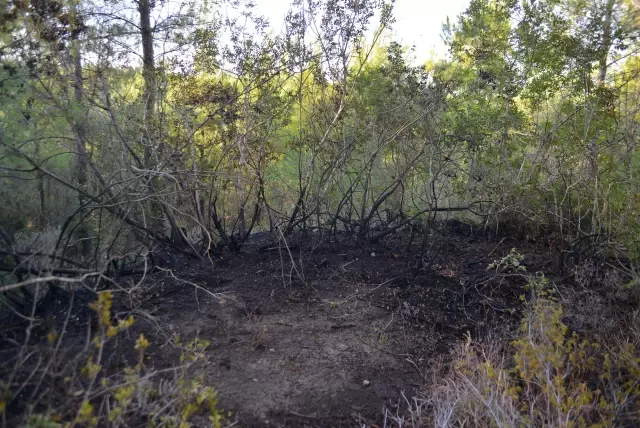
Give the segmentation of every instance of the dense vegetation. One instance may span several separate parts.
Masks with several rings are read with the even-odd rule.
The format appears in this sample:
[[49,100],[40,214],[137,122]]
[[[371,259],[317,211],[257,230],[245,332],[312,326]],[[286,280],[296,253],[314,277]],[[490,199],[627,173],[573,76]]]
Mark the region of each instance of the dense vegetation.
[[[34,364],[28,346],[36,308],[48,305],[56,291],[82,286],[93,290],[122,289],[121,277],[145,274],[177,254],[206,262],[217,254],[239,252],[255,231],[267,232],[280,243],[300,234],[317,243],[348,232],[358,243],[382,241],[399,232],[421,244],[416,269],[429,269],[432,232],[441,220],[452,219],[498,237],[510,236],[545,246],[557,255],[554,270],[574,277],[581,287],[608,286],[628,294],[618,325],[596,337],[578,337],[561,322],[563,309],[545,278],[523,270],[515,251],[492,267],[504,274],[525,276],[531,285],[523,332],[507,351],[477,350],[469,340],[457,354],[458,364],[407,410],[413,418],[395,417],[399,425],[555,426],[607,425],[638,416],[640,393],[640,327],[637,315],[640,251],[640,4],[631,0],[472,0],[464,13],[442,27],[451,55],[445,60],[429,60],[417,67],[409,59],[410,51],[393,41],[393,1],[294,0],[281,33],[270,32],[267,22],[242,1],[6,0],[0,1],[0,277],[3,311],[30,321],[14,357],[21,362],[0,381],[0,414],[6,427],[29,421],[30,426],[125,424],[136,416],[131,403],[142,399],[127,387],[144,379],[143,362],[147,339],[137,338],[138,364],[123,373],[119,386],[100,389],[100,354],[107,341],[128,329],[132,320],[111,321],[112,293],[103,290],[91,305],[98,313],[94,345],[77,374],[85,388],[76,392],[57,384],[55,356],[61,343],[60,332],[50,332],[51,351]],[[184,369],[175,380],[177,387],[155,402],[159,426],[222,424],[214,391]],[[7,411],[27,391],[36,398],[43,390],[70,394],[75,411],[57,412],[36,404],[17,415]],[[201,362],[203,343],[185,344],[181,361]],[[110,409],[93,405],[110,393]],[[293,266],[288,276],[304,277]]]

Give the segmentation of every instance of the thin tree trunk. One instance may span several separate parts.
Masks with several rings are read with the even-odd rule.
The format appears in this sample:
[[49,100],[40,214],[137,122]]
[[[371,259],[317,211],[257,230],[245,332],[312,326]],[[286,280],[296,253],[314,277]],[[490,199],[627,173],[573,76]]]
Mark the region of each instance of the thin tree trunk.
[[[83,190],[78,196],[79,204],[81,207],[87,203],[85,196],[88,178],[88,157],[86,147],[86,118],[84,110],[82,107],[84,96],[83,82],[82,63],[79,37],[79,33],[73,33],[71,48],[71,55],[73,66],[73,76],[74,98],[76,113],[74,116],[74,130],[76,142],[76,178],[78,182],[79,188]],[[80,252],[83,257],[91,255],[92,243],[89,227],[84,221],[77,229],[78,237],[80,241]],[[76,17],[75,21],[80,23],[75,4],[72,11]]]
[[[44,173],[38,170],[37,175],[37,185],[39,197],[40,210],[38,218],[38,226],[43,227],[46,225],[47,221],[46,193],[44,183]],[[39,160],[40,145],[38,141],[35,144],[35,159]]]
[[191,136],[189,140],[189,148],[192,164],[192,170],[193,178],[192,176],[193,189],[194,207],[196,212],[196,216],[201,225],[204,227],[205,223],[204,217],[204,213],[201,201],[200,181],[200,177],[198,165],[198,160],[195,149],[195,133],[193,135],[190,120],[188,114],[185,114],[185,121],[188,133]]
[[[36,174],[37,185],[40,209],[37,220],[37,227],[42,228],[47,224],[47,220],[46,196],[44,182],[44,174],[42,171],[38,170]],[[36,129],[36,125],[31,120],[33,113],[33,98],[30,98],[27,102],[27,109],[25,113],[25,117],[28,127],[33,127],[34,131]],[[39,140],[35,140],[34,157],[38,162],[40,159],[40,144]]]
[[143,52],[143,75],[145,87],[145,91],[144,95],[146,116],[145,125],[146,132],[144,150],[145,168],[150,168],[152,154],[153,153],[149,129],[150,121],[155,117],[156,95],[155,60],[154,56],[153,33],[150,16],[151,12],[151,0],[139,0],[138,7],[140,18],[140,28]]
[[244,171],[246,162],[245,153],[248,141],[249,123],[249,93],[246,87],[245,89],[244,102],[244,131],[241,140],[239,140],[239,161],[238,170],[236,176],[236,183],[238,203],[238,217],[237,221],[239,230],[239,236],[244,236],[246,229],[245,209],[244,190]]
[[[144,160],[146,169],[151,169],[152,165],[153,147],[152,126],[156,117],[157,92],[154,47],[154,36],[151,21],[152,0],[138,0],[138,10],[140,17],[140,30],[143,52],[143,76],[145,87],[144,95],[146,116],[145,120],[144,143]],[[196,255],[197,253],[188,241],[184,232],[178,223],[170,207],[163,200],[152,200],[150,207],[152,216],[159,216],[163,214],[169,225],[171,236],[174,244],[183,249],[190,248]],[[156,178],[150,176],[148,187],[150,195],[154,196],[157,192],[158,184]],[[151,220],[151,227],[154,231],[159,233],[163,228],[161,221]]]
[[599,63],[598,83],[601,85],[605,84],[608,57],[612,42],[612,27],[613,11],[616,0],[607,0],[604,16],[603,29],[603,33]]

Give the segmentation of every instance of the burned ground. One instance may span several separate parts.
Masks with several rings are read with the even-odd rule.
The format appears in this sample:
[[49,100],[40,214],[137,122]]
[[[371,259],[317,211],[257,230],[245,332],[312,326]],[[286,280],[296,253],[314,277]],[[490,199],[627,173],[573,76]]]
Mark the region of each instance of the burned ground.
[[[267,234],[258,234],[237,254],[223,254],[203,263],[175,256],[163,271],[151,275],[134,293],[118,292],[113,316],[121,319],[132,313],[138,321],[106,354],[109,370],[117,370],[136,362],[132,342],[141,332],[152,342],[145,365],[156,370],[171,367],[180,353],[171,343],[178,336],[183,340],[199,338],[209,341],[204,378],[218,390],[221,408],[232,412],[231,420],[238,420],[239,426],[332,427],[382,423],[384,408],[395,412],[422,387],[433,363],[445,360],[452,346],[468,337],[485,337],[490,333],[508,334],[518,323],[526,281],[518,272],[497,274],[486,267],[494,260],[504,257],[513,247],[525,255],[523,262],[529,272],[549,271],[554,256],[543,248],[512,240],[450,232],[433,236],[427,264],[418,269],[417,247],[407,247],[406,236],[394,236],[376,245],[359,243],[347,236],[321,240],[298,237],[283,245],[274,244]],[[86,330],[70,327],[69,349],[82,346]],[[47,314],[48,323],[65,318],[62,307],[58,315]],[[82,311],[76,318],[81,326]]]

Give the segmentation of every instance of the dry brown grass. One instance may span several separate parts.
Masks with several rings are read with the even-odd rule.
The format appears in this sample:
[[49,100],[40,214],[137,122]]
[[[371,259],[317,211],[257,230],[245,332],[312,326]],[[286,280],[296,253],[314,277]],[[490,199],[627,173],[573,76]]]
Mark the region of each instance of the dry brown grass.
[[[418,398],[404,400],[405,412],[385,412],[385,426],[413,428],[431,426],[442,427],[482,426],[505,427],[527,426],[546,427],[572,427],[637,426],[640,422],[640,310],[615,313],[614,307],[620,308],[620,301],[597,297],[593,292],[563,290],[562,295],[541,275],[530,280],[533,298],[528,302],[519,333],[515,339],[503,338],[473,342],[470,338],[453,351],[452,364],[435,366],[432,373],[433,380]],[[571,331],[566,323],[570,317],[572,324],[583,326],[582,332]],[[592,323],[585,324],[585,305],[591,308]],[[629,290],[617,290],[617,296],[628,296]],[[600,322],[597,328],[585,329]]]

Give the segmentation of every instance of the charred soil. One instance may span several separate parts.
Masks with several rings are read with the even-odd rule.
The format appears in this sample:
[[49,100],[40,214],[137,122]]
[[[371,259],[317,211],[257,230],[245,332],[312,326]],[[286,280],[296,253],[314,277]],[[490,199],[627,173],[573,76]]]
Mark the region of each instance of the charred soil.
[[[407,236],[395,235],[378,244],[363,244],[345,235],[322,239],[299,236],[277,244],[269,234],[255,234],[239,254],[224,254],[204,263],[173,256],[161,272],[154,273],[133,293],[122,292],[113,309],[115,319],[134,314],[137,323],[106,354],[107,370],[117,370],[136,363],[132,343],[141,332],[154,344],[148,350],[146,365],[158,370],[172,366],[180,352],[172,344],[177,336],[184,340],[199,338],[209,341],[205,378],[219,392],[220,406],[244,427],[332,427],[381,424],[384,408],[396,411],[424,385],[432,363],[444,360],[457,342],[490,334],[507,334],[518,325],[526,281],[519,273],[498,275],[487,265],[507,255],[514,246],[525,256],[522,262],[529,272],[543,271],[550,276],[555,254],[531,243],[484,237],[461,231],[433,235],[423,264],[416,244],[407,246]],[[82,346],[86,333],[70,324],[69,349]],[[49,324],[67,318],[60,298],[60,314],[45,314]],[[45,335],[49,325],[40,330]],[[140,278],[127,278],[132,283]]]

